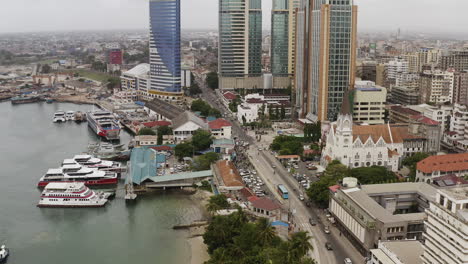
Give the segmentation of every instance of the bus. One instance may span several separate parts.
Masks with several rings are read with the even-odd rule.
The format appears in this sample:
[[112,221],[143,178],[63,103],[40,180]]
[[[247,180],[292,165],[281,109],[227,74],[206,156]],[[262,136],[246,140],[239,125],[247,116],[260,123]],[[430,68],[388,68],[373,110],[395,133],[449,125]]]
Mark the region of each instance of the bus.
[[281,196],[284,199],[288,199],[288,192],[284,185],[280,184],[276,187],[278,187],[278,192]]

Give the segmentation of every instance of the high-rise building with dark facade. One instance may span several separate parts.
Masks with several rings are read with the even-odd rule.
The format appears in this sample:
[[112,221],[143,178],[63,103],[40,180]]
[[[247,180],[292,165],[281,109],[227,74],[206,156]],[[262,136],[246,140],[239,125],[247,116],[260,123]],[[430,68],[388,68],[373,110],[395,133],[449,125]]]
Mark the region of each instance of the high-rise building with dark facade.
[[180,34],[180,0],[150,0],[149,4],[150,14],[150,39],[149,43],[150,47],[150,88],[148,92],[150,97],[156,98],[160,98],[168,100],[176,100],[182,95],[181,88],[181,57]]
[[357,6],[353,5],[353,0],[301,0],[297,24],[297,33],[301,32],[303,36],[297,36],[296,47],[302,47],[301,51],[297,50],[296,75],[296,98],[300,100],[297,104],[297,111],[300,117],[309,119],[313,121],[336,120],[345,92],[354,87],[356,54]]
[[262,21],[261,0],[219,0],[219,47],[218,52],[219,82],[220,88],[224,89],[249,88],[262,88],[263,83],[261,58],[262,56]]

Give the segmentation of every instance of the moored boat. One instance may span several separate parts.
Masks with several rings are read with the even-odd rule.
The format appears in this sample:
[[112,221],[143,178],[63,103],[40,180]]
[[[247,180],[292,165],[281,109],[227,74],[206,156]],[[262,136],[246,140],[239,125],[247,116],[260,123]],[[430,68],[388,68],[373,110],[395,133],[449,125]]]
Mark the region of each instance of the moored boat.
[[40,207],[102,207],[107,203],[109,195],[105,193],[101,192],[96,192],[92,190],[85,186],[84,182],[53,182],[48,184],[44,189],[41,195],[40,200],[37,206]]
[[85,113],[81,112],[82,111],[77,111],[76,113],[75,111],[74,120],[74,121],[78,123],[81,122],[86,121],[86,117]]
[[67,111],[65,115],[65,117],[66,121],[70,121],[74,120],[75,112],[73,111]]
[[95,168],[79,167],[77,170],[77,166],[65,166],[61,168],[49,169],[46,174],[41,177],[38,183],[37,187],[43,187],[52,182],[83,182],[87,186],[117,185],[118,179],[117,174],[113,172],[101,170]]
[[0,263],[2,263],[6,261],[9,255],[9,249],[4,245],[3,244],[0,248]]
[[73,165],[84,166],[90,168],[106,171],[122,172],[121,171],[121,164],[117,162],[102,160],[98,158],[95,158],[90,155],[76,155],[74,158],[70,159],[66,159],[62,162],[62,166]]
[[66,122],[65,112],[61,111],[56,111],[58,112],[54,113],[53,122],[55,123],[62,122]]
[[87,113],[86,116],[88,123],[89,127],[99,136],[106,138],[108,140],[115,140],[119,139],[120,133],[121,128],[118,121],[111,112],[105,111],[99,110],[101,111],[92,111]]
[[11,98],[11,103],[14,104],[22,104],[38,102],[42,100],[39,96],[19,96]]

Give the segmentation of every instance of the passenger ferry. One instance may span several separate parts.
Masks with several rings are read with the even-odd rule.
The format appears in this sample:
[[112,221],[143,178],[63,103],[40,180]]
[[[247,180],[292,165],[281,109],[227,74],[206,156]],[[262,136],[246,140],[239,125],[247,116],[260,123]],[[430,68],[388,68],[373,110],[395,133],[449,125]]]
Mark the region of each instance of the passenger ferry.
[[115,140],[119,139],[119,136],[121,128],[118,121],[111,112],[105,111],[99,110],[101,111],[92,111],[87,113],[86,116],[89,126],[96,134],[109,140]]
[[119,172],[121,169],[121,165],[120,163],[111,161],[103,160],[94,157],[90,155],[77,155],[70,159],[66,159],[62,162],[62,166],[69,165],[73,165],[77,164],[85,166],[91,168],[96,168],[100,170],[109,171],[115,171]]
[[116,185],[118,181],[117,173],[98,170],[95,168],[91,168],[83,167],[78,164],[74,165],[67,165],[60,168],[53,169],[49,169],[46,174],[41,177],[38,184],[38,187],[43,187],[52,182],[82,182],[87,186],[110,185]]
[[65,112],[61,111],[59,111],[55,113],[53,117],[53,121],[54,123],[61,122],[65,122],[66,120]]
[[53,183],[48,183],[41,195],[40,200],[37,206],[40,207],[102,207],[107,203],[109,195],[105,193],[101,192],[96,192],[92,190],[85,186],[83,182],[51,182]]

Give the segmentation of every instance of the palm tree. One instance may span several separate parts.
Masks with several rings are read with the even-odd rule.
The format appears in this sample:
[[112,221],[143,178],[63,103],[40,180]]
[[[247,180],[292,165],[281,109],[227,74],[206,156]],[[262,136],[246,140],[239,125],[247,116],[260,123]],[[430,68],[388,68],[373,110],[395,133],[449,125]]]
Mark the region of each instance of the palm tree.
[[211,200],[210,200],[206,206],[207,211],[212,215],[214,215],[215,212],[222,209],[219,205]]
[[311,245],[309,241],[312,237],[307,234],[309,233],[305,232],[297,232],[292,235],[288,242],[289,242],[289,249],[296,260],[298,260],[305,256],[309,250],[313,250],[313,246]]
[[271,243],[276,236],[275,229],[270,223],[268,219],[266,218],[261,218],[257,220],[256,227],[258,231],[258,241],[263,245],[267,245]]

